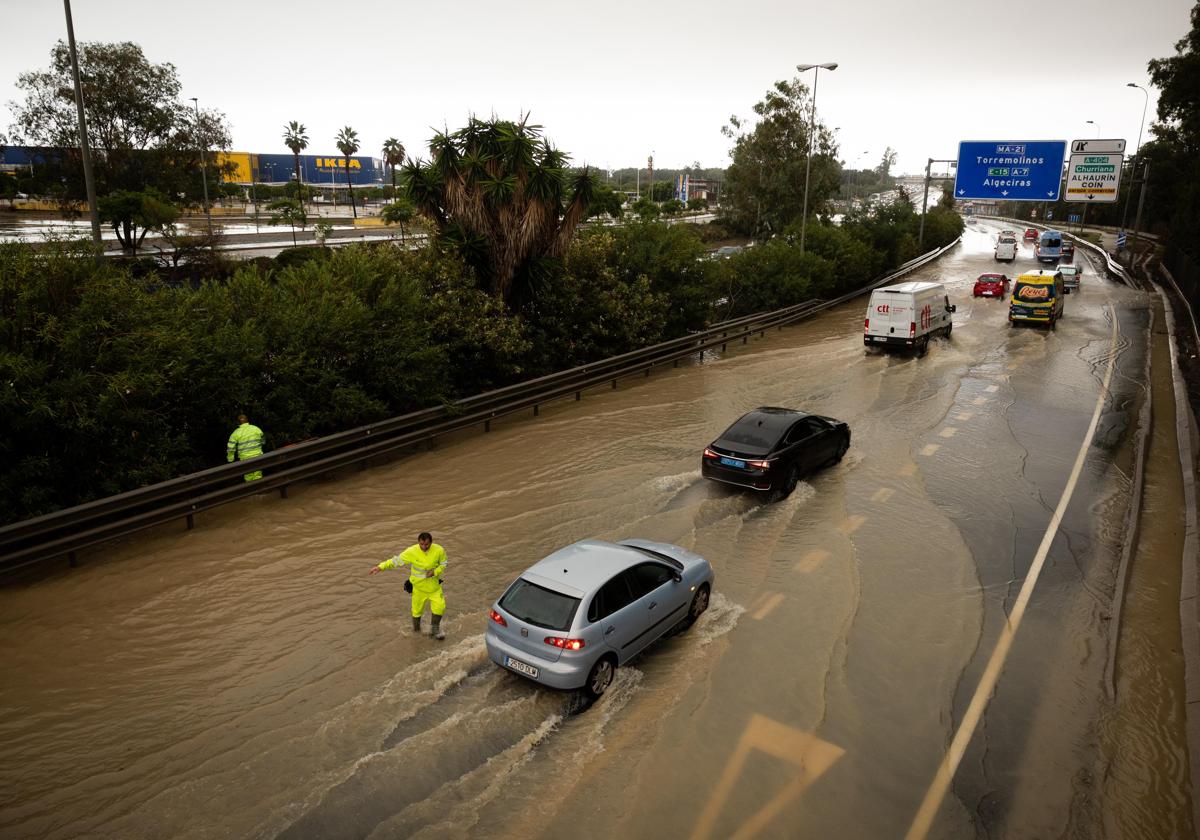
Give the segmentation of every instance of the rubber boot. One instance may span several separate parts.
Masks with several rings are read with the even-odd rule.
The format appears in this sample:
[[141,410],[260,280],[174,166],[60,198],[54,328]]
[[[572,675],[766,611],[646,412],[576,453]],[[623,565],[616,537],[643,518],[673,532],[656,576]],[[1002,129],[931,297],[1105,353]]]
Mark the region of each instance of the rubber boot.
[[413,617],[412,620],[413,632],[419,635],[421,632],[421,617]]
[[432,617],[432,634],[435,639],[440,640],[445,640],[445,635],[440,626],[442,616],[434,614]]

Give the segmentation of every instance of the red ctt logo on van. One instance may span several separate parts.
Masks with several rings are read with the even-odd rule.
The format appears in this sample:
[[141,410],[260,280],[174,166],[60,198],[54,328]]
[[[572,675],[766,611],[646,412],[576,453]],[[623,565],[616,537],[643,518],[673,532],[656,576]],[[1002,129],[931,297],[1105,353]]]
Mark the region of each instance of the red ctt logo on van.
[[881,304],[876,306],[876,311],[881,314],[888,314],[890,311],[890,306],[887,304]]

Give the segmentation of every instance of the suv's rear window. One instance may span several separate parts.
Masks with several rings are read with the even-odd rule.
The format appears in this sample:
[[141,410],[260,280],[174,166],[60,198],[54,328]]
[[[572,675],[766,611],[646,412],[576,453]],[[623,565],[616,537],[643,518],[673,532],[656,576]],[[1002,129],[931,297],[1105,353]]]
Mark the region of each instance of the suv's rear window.
[[498,603],[504,610],[518,619],[540,627],[561,631],[568,630],[581,600],[544,588],[522,578],[518,578]]

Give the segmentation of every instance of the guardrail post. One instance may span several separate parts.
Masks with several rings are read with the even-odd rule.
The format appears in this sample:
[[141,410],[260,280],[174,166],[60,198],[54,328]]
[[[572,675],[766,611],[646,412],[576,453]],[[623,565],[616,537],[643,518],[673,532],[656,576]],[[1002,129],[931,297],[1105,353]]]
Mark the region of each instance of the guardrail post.
[[485,420],[484,425],[484,429],[485,433],[490,432],[490,418],[489,420]]
[[288,485],[283,485],[279,487],[280,497],[284,499],[288,498]]
[[533,413],[534,417],[539,416],[539,405],[535,403],[533,406]]
[[194,515],[190,513],[186,517],[186,522],[187,530],[194,530]]
[[75,551],[69,551],[68,554],[69,567],[73,568],[77,567],[77,556]]
[[674,359],[673,362],[673,368],[677,368],[678,366],[678,359]]
[[581,398],[581,391],[576,391],[575,394],[575,400],[580,402]]
[[648,366],[645,370],[644,375],[647,379],[649,377],[651,369]]
[[617,388],[617,380],[613,379],[611,383],[612,389],[612,390],[616,390]]

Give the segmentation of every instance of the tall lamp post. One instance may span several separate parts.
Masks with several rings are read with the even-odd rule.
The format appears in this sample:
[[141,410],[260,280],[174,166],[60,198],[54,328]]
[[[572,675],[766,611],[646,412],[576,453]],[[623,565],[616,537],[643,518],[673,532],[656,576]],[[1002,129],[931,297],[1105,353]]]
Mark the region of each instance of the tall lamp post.
[[[211,238],[213,234],[212,229],[212,224],[207,189],[206,166],[206,158],[204,146],[200,145],[204,207],[207,223],[208,236]],[[197,132],[197,139],[199,143],[200,114],[197,97],[191,97],[195,107]]]
[[76,101],[81,160],[84,172],[85,187],[88,203],[93,242],[98,249],[102,245],[94,177],[90,153],[84,106],[70,3],[70,0],[64,0],[64,6],[73,79],[74,95]]
[[808,153],[806,157],[806,169],[802,215],[802,223],[800,247],[800,253],[803,254],[805,250],[805,244],[807,213],[807,206],[813,142],[813,137],[815,130],[815,108],[818,78],[820,68],[832,71],[838,68],[838,64],[834,62],[814,65],[808,64],[797,65],[797,70],[802,73],[814,69],[814,82],[812,96],[810,119]]
[[[1144,127],[1145,117],[1148,106],[1148,91],[1143,87],[1134,83],[1127,83],[1126,87],[1136,88],[1142,91],[1144,95],[1144,105],[1139,130],[1138,140],[1133,157],[1135,161],[1140,153],[1140,148]],[[1132,179],[1129,184],[1125,205],[1122,216],[1121,230],[1125,230],[1128,215],[1129,207],[1133,191]],[[1131,179],[1136,173],[1131,171]]]

